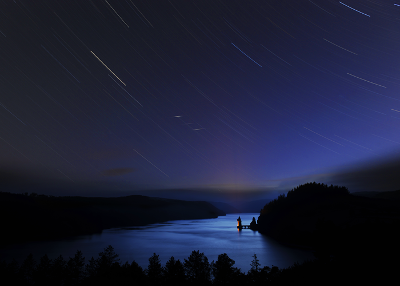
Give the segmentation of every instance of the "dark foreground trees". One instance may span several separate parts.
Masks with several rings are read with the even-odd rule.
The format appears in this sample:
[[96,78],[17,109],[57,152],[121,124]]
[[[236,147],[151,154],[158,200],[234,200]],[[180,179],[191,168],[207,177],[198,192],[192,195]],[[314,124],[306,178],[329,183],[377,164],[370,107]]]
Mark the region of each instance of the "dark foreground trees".
[[176,260],[173,256],[166,262],[164,270],[164,280],[166,285],[177,285],[177,286],[186,284],[186,278],[184,266],[180,260]]
[[250,264],[251,268],[246,274],[234,266],[235,262],[225,253],[219,255],[217,261],[209,263],[206,256],[198,251],[193,251],[183,263],[172,256],[163,267],[159,258],[155,253],[150,257],[147,269],[143,269],[135,262],[121,264],[112,246],[108,246],[96,259],[92,257],[85,265],[85,259],[80,251],[67,261],[61,255],[53,260],[45,255],[36,262],[31,254],[19,266],[15,261],[10,263],[0,262],[0,269],[1,285],[61,285],[65,286],[74,285],[116,285],[120,286],[129,285],[155,285],[159,286],[180,285],[270,285],[293,285],[297,284],[316,285],[336,285],[345,281],[360,284],[371,282],[382,285],[390,281],[398,281],[395,261],[390,268],[390,262],[368,260],[364,255],[349,261],[345,259],[317,259],[300,264],[296,263],[292,266],[285,269],[280,269],[275,266],[262,266],[255,253]]
[[[172,257],[162,266],[159,256],[155,253],[150,257],[148,266],[145,270],[135,262],[121,264],[111,244],[102,251],[96,259],[92,258],[86,261],[81,251],[77,251],[75,255],[67,260],[60,256],[52,260],[46,254],[37,263],[31,254],[19,265],[15,262],[0,262],[0,277],[2,277],[2,285],[62,285],[66,286],[73,285],[157,285],[163,286],[176,285],[248,285],[257,280],[234,267],[235,262],[225,253],[219,255],[217,261],[209,263],[208,258],[198,250],[191,253],[189,257],[182,262]],[[259,262],[255,271],[260,272]],[[251,278],[247,281],[246,277]]]
[[211,268],[207,257],[202,253],[198,251],[193,251],[187,260],[186,258],[184,263],[185,273],[187,278],[189,282],[194,283],[200,285],[208,285],[211,281]]
[[155,285],[159,285],[162,283],[163,277],[163,269],[161,265],[161,262],[158,255],[156,253],[152,253],[154,254],[149,258],[149,263],[148,267],[146,271],[148,279],[150,284]]
[[233,285],[243,278],[244,274],[242,274],[238,268],[234,267],[235,261],[228,257],[226,253],[219,255],[216,262],[211,264],[213,277],[214,277],[214,281],[213,281],[215,285]]

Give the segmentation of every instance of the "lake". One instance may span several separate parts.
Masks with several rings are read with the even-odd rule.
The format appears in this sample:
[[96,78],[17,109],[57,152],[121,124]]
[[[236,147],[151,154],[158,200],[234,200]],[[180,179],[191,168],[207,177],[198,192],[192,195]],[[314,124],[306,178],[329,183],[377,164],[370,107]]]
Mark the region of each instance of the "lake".
[[217,260],[219,254],[225,253],[236,262],[234,266],[239,268],[244,272],[248,271],[254,254],[256,254],[262,266],[276,266],[283,268],[293,265],[296,261],[300,263],[308,259],[313,259],[312,251],[290,248],[282,245],[270,238],[255,231],[244,229],[240,231],[236,228],[238,216],[240,216],[244,225],[249,225],[253,217],[257,218],[259,213],[231,214],[213,219],[181,220],[136,227],[105,229],[101,234],[80,236],[68,239],[17,244],[0,249],[0,260],[10,261],[15,258],[20,263],[31,252],[37,260],[46,253],[52,260],[61,254],[66,259],[73,257],[77,250],[81,250],[87,262],[92,257],[97,258],[99,252],[109,245],[113,246],[122,263],[136,261],[142,268],[147,268],[149,257],[154,253],[159,255],[163,267],[172,255],[184,262],[194,249],[204,253],[210,263]]

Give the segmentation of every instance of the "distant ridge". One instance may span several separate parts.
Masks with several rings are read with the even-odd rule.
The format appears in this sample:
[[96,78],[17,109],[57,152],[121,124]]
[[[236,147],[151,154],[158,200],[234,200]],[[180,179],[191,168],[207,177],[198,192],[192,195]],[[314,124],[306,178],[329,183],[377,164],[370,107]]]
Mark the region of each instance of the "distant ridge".
[[232,204],[232,205],[227,203],[219,202],[210,202],[211,204],[227,213],[260,213],[260,211],[264,206],[265,205],[271,201],[271,199],[261,199],[257,200],[247,201],[244,202]]
[[352,195],[365,197],[374,198],[393,199],[399,200],[400,198],[400,190],[395,190],[397,191],[382,191],[384,192],[373,191],[357,192],[351,193]]
[[354,192],[350,194],[354,196],[364,197],[373,198],[378,194],[380,193],[376,191],[361,191],[359,192]]
[[242,212],[238,209],[229,204],[221,202],[210,202],[211,204],[221,210],[227,214],[236,213],[240,213]]
[[377,198],[390,199],[394,199],[399,200],[400,198],[400,190],[395,190],[397,191],[391,191],[379,192],[374,196]]
[[208,202],[202,201],[188,201],[150,197],[135,195],[123,197],[57,197],[33,194],[15,194],[0,192],[0,221],[2,228],[2,234],[0,238],[0,243],[5,244],[16,242],[62,238],[69,236],[99,233],[104,229],[118,227],[137,226],[174,220],[215,218],[226,214]]
[[271,199],[259,199],[257,200],[247,201],[240,203],[236,203],[234,206],[242,213],[260,213],[261,209],[268,203],[273,200]]

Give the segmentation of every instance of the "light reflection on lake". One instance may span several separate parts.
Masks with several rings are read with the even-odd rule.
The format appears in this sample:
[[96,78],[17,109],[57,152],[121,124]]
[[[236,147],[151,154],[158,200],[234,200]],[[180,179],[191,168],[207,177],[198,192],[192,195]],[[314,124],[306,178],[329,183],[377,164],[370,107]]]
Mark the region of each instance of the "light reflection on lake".
[[281,268],[287,267],[296,262],[300,263],[307,259],[312,259],[314,255],[309,251],[290,248],[281,245],[269,238],[254,231],[247,229],[240,231],[236,229],[238,215],[241,216],[243,224],[250,224],[253,217],[258,218],[258,213],[252,214],[230,214],[213,219],[185,220],[173,221],[139,227],[116,228],[105,230],[100,235],[84,236],[79,236],[72,239],[31,243],[14,245],[5,249],[0,249],[0,258],[8,261],[13,258],[20,262],[31,252],[36,260],[46,253],[51,258],[55,258],[61,254],[66,259],[73,256],[77,250],[81,250],[87,262],[91,257],[97,258],[99,252],[109,245],[113,246],[122,263],[135,261],[144,268],[147,268],[149,257],[154,253],[159,254],[163,267],[172,255],[183,262],[190,255],[193,250],[198,250],[206,255],[209,261],[216,261],[219,254],[225,253],[236,262],[234,266],[238,267],[244,272],[249,271],[252,258],[255,252],[262,266],[277,266]]

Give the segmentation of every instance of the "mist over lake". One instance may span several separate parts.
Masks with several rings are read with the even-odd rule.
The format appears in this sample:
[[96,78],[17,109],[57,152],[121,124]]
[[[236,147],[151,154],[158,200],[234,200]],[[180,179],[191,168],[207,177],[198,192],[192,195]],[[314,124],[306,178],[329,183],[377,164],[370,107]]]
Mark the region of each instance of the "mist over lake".
[[206,255],[209,261],[216,261],[219,254],[226,253],[235,261],[235,266],[245,272],[249,270],[253,255],[256,254],[262,266],[276,266],[280,268],[289,267],[296,262],[300,263],[308,259],[313,259],[312,251],[290,248],[282,245],[270,238],[255,231],[245,229],[238,231],[236,227],[238,215],[240,216],[244,224],[249,224],[253,217],[258,217],[258,213],[241,214],[230,214],[213,219],[183,220],[172,221],[144,226],[107,229],[100,234],[79,236],[68,239],[25,243],[10,245],[5,249],[0,249],[0,256],[9,261],[15,259],[21,263],[30,252],[37,260],[46,253],[52,260],[61,254],[66,259],[73,257],[77,250],[81,250],[87,262],[91,257],[97,258],[99,252],[109,245],[113,246],[122,263],[127,261],[131,263],[134,259],[142,268],[147,268],[149,257],[154,253],[159,255],[163,266],[171,256],[182,261],[189,256],[193,250],[198,250]]

